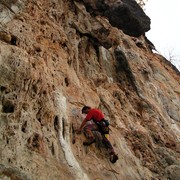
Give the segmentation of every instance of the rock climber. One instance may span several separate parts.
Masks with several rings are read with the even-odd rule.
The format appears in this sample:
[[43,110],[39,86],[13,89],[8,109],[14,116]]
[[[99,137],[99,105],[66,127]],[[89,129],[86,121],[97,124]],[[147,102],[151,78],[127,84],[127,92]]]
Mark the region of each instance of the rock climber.
[[[108,121],[104,119],[104,116],[102,112],[98,109],[92,108],[88,106],[84,106],[82,109],[82,114],[87,114],[80,127],[77,131],[78,135],[79,134],[84,130],[84,133],[87,139],[87,141],[83,142],[83,145],[87,146],[90,145],[96,141],[95,137],[92,131],[97,131],[101,133],[102,137],[102,141],[106,148],[107,148],[110,155],[110,160],[113,164],[114,163],[118,160],[118,157],[113,148],[110,142],[106,136],[108,133],[109,135],[109,126]],[[90,124],[85,124],[92,119],[94,123]]]

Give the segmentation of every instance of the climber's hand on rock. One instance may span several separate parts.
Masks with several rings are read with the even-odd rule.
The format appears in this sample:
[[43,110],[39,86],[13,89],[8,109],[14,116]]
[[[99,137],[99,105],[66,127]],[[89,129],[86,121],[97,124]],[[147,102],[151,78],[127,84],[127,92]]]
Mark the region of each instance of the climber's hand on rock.
[[77,134],[81,134],[82,130],[81,132],[81,129],[77,129],[76,132]]

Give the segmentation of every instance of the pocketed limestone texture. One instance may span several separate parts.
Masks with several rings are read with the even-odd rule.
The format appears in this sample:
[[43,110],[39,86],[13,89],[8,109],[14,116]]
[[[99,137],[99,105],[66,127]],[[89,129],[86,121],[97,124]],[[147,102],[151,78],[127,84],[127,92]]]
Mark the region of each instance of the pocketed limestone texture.
[[[49,180],[56,179],[109,179],[125,179],[129,180],[154,179],[179,179],[180,159],[180,98],[179,71],[161,55],[152,52],[152,45],[145,36],[145,32],[149,30],[150,20],[134,1],[81,1],[35,0],[20,1],[0,1],[0,20],[1,24],[0,33],[0,169],[0,179],[45,179]],[[98,142],[88,147],[83,147],[82,143],[85,139],[84,134],[72,136],[72,128],[77,129],[80,125],[84,117],[81,113],[81,108],[85,105],[100,108],[110,122],[110,139],[120,159],[114,164],[110,163],[108,154],[101,142],[101,137],[96,133]],[[7,38],[15,37],[15,43],[6,40],[5,33]],[[129,20],[127,24],[125,18]]]

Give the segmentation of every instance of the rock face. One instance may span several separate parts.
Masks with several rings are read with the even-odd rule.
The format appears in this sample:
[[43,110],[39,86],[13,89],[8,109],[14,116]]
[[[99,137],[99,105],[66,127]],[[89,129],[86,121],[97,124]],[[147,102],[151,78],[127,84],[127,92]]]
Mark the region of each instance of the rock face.
[[[149,29],[149,18],[145,16],[135,2],[130,0],[116,1],[81,1],[35,0],[23,1],[6,1],[5,5],[0,1],[1,12],[0,17],[1,24],[0,39],[0,151],[0,179],[69,179],[134,179],[180,179],[180,111],[179,107],[180,99],[179,71],[163,57],[152,52],[148,42],[143,34]],[[86,148],[81,144],[85,138],[83,134],[72,136],[72,129],[78,128],[84,118],[81,114],[81,109],[84,104],[94,107],[99,107],[110,121],[110,139],[120,159],[115,164],[111,164],[106,150],[100,142]],[[133,37],[128,35],[139,36],[141,37]],[[129,20],[127,24],[125,19]]]
[[125,33],[132,36],[139,36],[150,30],[150,21],[149,17],[145,15],[143,11],[136,2],[135,0],[113,0],[115,1],[109,0],[82,0],[84,1],[87,8],[91,14],[104,16],[108,18],[109,22],[114,26],[120,29]]

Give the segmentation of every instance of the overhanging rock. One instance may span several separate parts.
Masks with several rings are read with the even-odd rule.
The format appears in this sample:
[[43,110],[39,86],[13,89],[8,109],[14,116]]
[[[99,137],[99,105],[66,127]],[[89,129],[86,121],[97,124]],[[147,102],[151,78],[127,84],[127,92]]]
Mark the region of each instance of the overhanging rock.
[[111,24],[111,25],[123,30],[123,32],[129,35],[138,37],[139,36],[150,30],[150,19],[136,2],[135,0],[117,0],[112,2],[111,0],[83,0],[86,6],[86,7],[91,14],[98,15],[106,16]]

